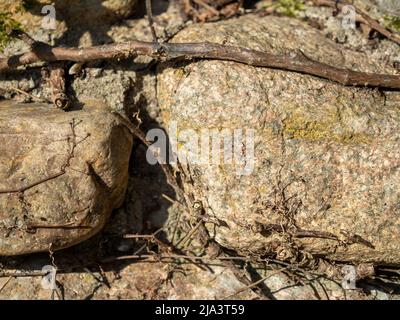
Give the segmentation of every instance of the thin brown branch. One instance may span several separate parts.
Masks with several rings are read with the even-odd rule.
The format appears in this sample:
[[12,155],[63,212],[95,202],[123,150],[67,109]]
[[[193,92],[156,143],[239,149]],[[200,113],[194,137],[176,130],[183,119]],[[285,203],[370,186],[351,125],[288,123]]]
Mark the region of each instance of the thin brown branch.
[[311,59],[301,53],[294,55],[275,55],[264,52],[238,47],[209,43],[161,43],[132,41],[124,43],[113,44],[83,48],[73,48],[51,47],[47,45],[40,45],[36,50],[0,60],[0,72],[42,61],[50,62],[66,60],[78,62],[106,59],[126,58],[137,55],[143,55],[165,60],[178,59],[208,59],[232,61],[254,66],[291,71],[299,73],[312,75],[339,83],[346,86],[379,87],[385,88],[400,89],[400,76],[396,75],[365,73],[332,66]]
[[21,30],[13,30],[10,35],[12,37],[14,37],[21,40],[27,44],[31,49],[33,49],[36,42],[36,40],[34,39],[29,35],[23,31]]
[[212,258],[203,256],[185,255],[172,254],[170,255],[145,254],[142,255],[137,254],[139,255],[131,255],[112,257],[106,258],[101,260],[102,263],[108,263],[116,261],[132,260],[141,259],[148,259],[157,261],[166,260],[170,260],[183,259],[193,261],[199,260],[197,261],[217,262],[237,260],[242,261],[246,259],[242,257],[228,257],[230,256]]
[[262,278],[254,282],[249,285],[243,287],[233,293],[228,295],[221,299],[221,300],[225,300],[229,298],[233,297],[242,292],[252,288],[260,284],[261,284],[268,279],[278,274],[287,269],[286,267],[284,268],[282,268],[271,273],[269,275]]
[[47,224],[31,222],[28,222],[26,227],[28,232],[36,232],[37,229],[89,229],[92,227],[88,226],[82,225],[83,221],[86,219],[90,212],[90,206],[85,207],[85,208],[78,210],[72,213],[75,215],[78,213],[86,211],[86,214],[77,221],[73,221],[64,223],[54,224]]
[[243,4],[243,0],[183,0],[183,5],[184,11],[188,17],[192,18],[193,21],[197,22],[214,21],[218,21],[222,17],[227,18],[236,15]]
[[[10,87],[10,90],[26,96],[30,98],[34,101],[39,102],[49,102],[39,97],[37,97],[27,92],[15,87]],[[8,91],[6,90],[2,89],[5,91]]]
[[146,0],[145,3],[147,15],[148,20],[150,28],[152,34],[152,38],[155,43],[159,42],[158,41],[157,35],[154,26],[154,20],[153,16],[152,5],[151,0]]
[[199,5],[203,7],[207,10],[211,12],[213,14],[218,16],[219,15],[219,11],[204,1],[202,0],[194,0],[192,1]]
[[0,288],[0,294],[3,290],[11,280],[13,277],[14,276],[9,276],[8,278]]
[[[341,238],[334,234],[330,232],[321,231],[315,230],[307,230],[299,228],[295,228],[297,229],[291,232],[293,237],[298,238],[317,238],[333,240],[337,241],[341,241]],[[346,238],[346,243],[351,244],[361,244],[366,246],[372,249],[376,249],[375,248],[372,243],[362,238],[361,236],[344,231],[346,230],[341,230],[342,235]],[[265,236],[269,236],[271,232],[281,233],[284,232],[282,225],[276,224],[264,224],[258,223],[256,228],[259,228],[261,234]]]
[[202,220],[199,220],[197,224],[191,229],[187,235],[178,241],[175,245],[177,247],[179,247],[179,245],[182,245],[181,249],[185,248],[185,243],[190,243],[187,241],[191,239],[191,238],[195,233],[203,222]]
[[50,272],[49,271],[35,270],[31,271],[23,270],[10,271],[6,270],[1,270],[0,273],[0,278],[5,277],[16,277],[14,278],[23,277],[41,277],[46,275]]
[[[138,127],[132,124],[132,122],[126,116],[121,113],[114,111],[113,110],[113,114],[117,115],[124,123],[133,135],[136,137],[148,148],[152,145],[152,142],[148,141],[143,131]],[[160,161],[160,165],[166,177],[168,184],[173,188],[175,192],[180,198],[185,199],[185,196],[183,192],[179,187],[177,183],[172,170],[170,166]],[[156,154],[153,155],[157,158]]]
[[[237,0],[202,0],[206,3],[215,7],[221,7],[229,4],[233,2],[238,2]],[[242,1],[238,1],[240,2]]]
[[124,236],[123,234],[123,239],[152,239],[155,237],[152,235],[147,235],[131,234],[125,234]]
[[[165,254],[161,255],[155,254],[134,254],[132,255],[118,256],[103,258],[99,262],[104,264],[118,261],[135,260],[139,260],[149,262],[155,262],[169,260],[180,260],[178,259],[188,260],[193,263],[195,261],[205,261],[211,263],[220,263],[224,261],[235,260],[242,261],[247,259],[242,257],[237,256],[225,257],[220,257],[212,258],[203,256],[185,255],[171,254],[169,255]],[[43,276],[47,275],[50,271],[36,270],[0,270],[0,278],[7,277],[30,277]],[[93,261],[83,265],[71,265],[64,267],[57,268],[58,272],[63,272],[63,271],[86,267],[93,264],[97,264],[97,261]]]
[[39,180],[24,186],[20,187],[12,188],[8,189],[0,190],[0,194],[5,194],[22,193],[41,184],[57,178],[65,174],[66,173],[65,170],[63,170],[59,172]]

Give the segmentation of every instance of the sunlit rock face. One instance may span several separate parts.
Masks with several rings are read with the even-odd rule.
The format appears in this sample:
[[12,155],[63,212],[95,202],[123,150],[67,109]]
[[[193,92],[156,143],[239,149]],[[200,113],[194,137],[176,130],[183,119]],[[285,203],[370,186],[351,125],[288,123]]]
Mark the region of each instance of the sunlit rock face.
[[[179,134],[189,131],[201,141],[201,132],[205,129],[234,132],[242,129],[241,152],[247,163],[231,161],[193,163],[189,161],[183,168],[191,179],[184,180],[185,186],[204,207],[208,214],[220,220],[219,224],[208,223],[210,232],[221,245],[241,252],[262,255],[274,254],[282,260],[293,261],[307,260],[316,255],[344,261],[400,264],[400,193],[398,187],[400,180],[400,96],[398,92],[382,93],[372,89],[347,87],[311,76],[285,71],[254,67],[227,61],[199,61],[187,65],[163,66],[158,79],[158,97],[169,136],[178,136],[178,150],[185,147],[185,139],[179,140]],[[199,42],[206,41],[233,45],[280,54],[302,51],[309,58],[335,66],[368,72],[395,73],[391,66],[363,53],[347,50],[327,38],[317,30],[300,21],[279,17],[263,17],[247,16],[228,21],[189,27],[175,37],[173,42]],[[247,130],[253,130],[254,138],[249,144],[244,138]],[[246,172],[241,171],[244,165],[251,169]],[[253,149],[255,157],[246,157]]]

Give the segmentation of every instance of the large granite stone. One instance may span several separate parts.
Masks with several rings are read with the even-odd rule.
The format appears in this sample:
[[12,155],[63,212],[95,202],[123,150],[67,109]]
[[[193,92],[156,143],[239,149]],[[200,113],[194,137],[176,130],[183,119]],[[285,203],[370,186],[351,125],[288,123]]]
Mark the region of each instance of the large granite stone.
[[[177,134],[179,151],[187,145],[178,139],[182,132],[193,136],[205,129],[228,130],[232,135],[235,130],[254,130],[254,144],[239,146],[244,160],[254,146],[254,163],[240,161],[213,163],[189,163],[183,167],[190,179],[184,179],[186,190],[202,203],[207,213],[219,219],[220,224],[208,224],[211,233],[221,245],[234,249],[244,254],[273,255],[282,260],[297,262],[319,256],[340,261],[400,264],[400,153],[400,92],[383,92],[371,89],[347,87],[311,76],[284,71],[253,67],[232,62],[218,61],[198,61],[187,65],[163,66],[158,79],[158,96],[166,127],[170,136]],[[236,45],[272,53],[302,52],[310,58],[333,65],[367,72],[396,73],[390,62],[386,63],[362,53],[345,49],[327,38],[319,31],[300,21],[279,17],[244,16],[240,18],[218,23],[190,26],[175,37],[173,42],[199,42],[206,41]],[[248,167],[248,174],[240,174],[242,167]]]

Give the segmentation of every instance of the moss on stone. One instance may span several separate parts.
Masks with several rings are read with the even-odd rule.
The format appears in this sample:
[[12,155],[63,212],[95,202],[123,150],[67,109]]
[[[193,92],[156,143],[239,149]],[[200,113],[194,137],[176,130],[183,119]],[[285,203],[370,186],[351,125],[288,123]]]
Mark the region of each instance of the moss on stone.
[[392,30],[400,33],[400,17],[387,15],[384,18],[385,22],[385,26],[390,29]]
[[11,7],[9,12],[0,12],[0,51],[1,53],[4,49],[13,39],[9,34],[14,30],[23,30],[21,24],[13,18],[13,14],[24,10],[24,6],[22,1],[16,3]]
[[349,130],[342,130],[344,133],[338,133],[333,129],[338,122],[337,116],[328,117],[322,121],[308,119],[302,115],[292,115],[284,121],[283,134],[289,139],[297,139],[315,141],[329,141],[350,144],[367,144],[371,143],[373,139],[370,135],[361,133],[355,133]]
[[13,39],[14,38],[10,37],[10,32],[14,30],[22,30],[21,24],[11,18],[9,13],[0,13],[0,52],[1,50],[2,52],[9,42],[13,40]]
[[277,0],[277,1],[270,4],[265,7],[270,7],[274,8],[275,11],[283,15],[291,17],[297,17],[299,13],[299,12],[304,10],[304,1],[302,0]]

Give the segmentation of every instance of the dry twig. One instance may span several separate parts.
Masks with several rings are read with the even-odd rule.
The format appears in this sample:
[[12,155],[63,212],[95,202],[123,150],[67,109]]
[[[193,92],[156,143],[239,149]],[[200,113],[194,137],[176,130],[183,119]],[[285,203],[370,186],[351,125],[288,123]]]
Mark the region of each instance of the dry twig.
[[135,41],[82,48],[74,48],[54,47],[41,43],[36,46],[36,50],[6,58],[0,59],[0,72],[2,72],[41,61],[52,62],[67,60],[68,61],[82,62],[105,59],[117,59],[140,55],[150,56],[161,60],[182,59],[208,59],[232,61],[258,67],[264,67],[283,70],[312,75],[339,83],[348,86],[379,87],[385,88],[400,89],[400,76],[394,75],[365,73],[336,67],[313,60],[301,53],[293,55],[275,55],[264,52],[238,47],[209,43],[160,43]]
[[263,282],[271,277],[280,273],[285,270],[286,270],[286,268],[282,268],[278,270],[277,270],[274,272],[273,272],[267,276],[264,277],[252,283],[251,284],[241,288],[233,293],[229,295],[222,298],[222,300],[226,300],[227,299],[233,297],[242,292],[252,288],[258,285],[263,283]]
[[[26,96],[30,98],[34,101],[39,102],[49,102],[41,98],[31,94],[18,88],[14,87],[10,87],[10,90]],[[6,91],[5,89],[4,91]]]
[[151,0],[146,0],[145,4],[146,6],[147,17],[149,22],[149,25],[152,35],[153,42],[157,43],[158,41],[157,35],[154,26],[154,22],[153,13],[152,9]]

